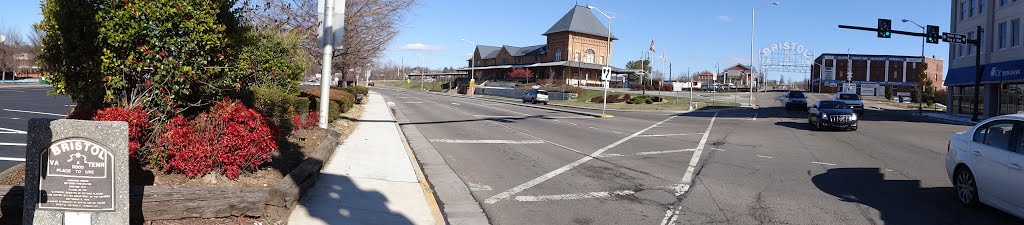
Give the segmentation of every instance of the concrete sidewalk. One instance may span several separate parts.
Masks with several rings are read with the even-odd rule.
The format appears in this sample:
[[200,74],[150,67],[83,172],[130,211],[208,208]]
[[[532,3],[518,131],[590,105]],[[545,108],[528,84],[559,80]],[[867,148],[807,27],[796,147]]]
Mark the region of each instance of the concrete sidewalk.
[[381,95],[371,91],[368,103],[363,106],[365,110],[354,133],[343,142],[336,150],[322,170],[318,181],[302,198],[299,205],[288,218],[288,224],[314,225],[319,224],[417,224],[443,224],[443,221],[437,221],[440,215],[432,195],[425,194],[417,168],[413,163],[394,118]]

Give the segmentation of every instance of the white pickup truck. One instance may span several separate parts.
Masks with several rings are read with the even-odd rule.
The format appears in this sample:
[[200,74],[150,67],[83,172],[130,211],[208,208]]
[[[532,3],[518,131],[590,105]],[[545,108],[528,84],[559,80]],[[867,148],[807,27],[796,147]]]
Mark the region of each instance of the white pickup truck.
[[833,98],[835,100],[841,101],[848,105],[858,114],[863,115],[865,110],[865,106],[859,95],[855,93],[840,92],[835,94]]

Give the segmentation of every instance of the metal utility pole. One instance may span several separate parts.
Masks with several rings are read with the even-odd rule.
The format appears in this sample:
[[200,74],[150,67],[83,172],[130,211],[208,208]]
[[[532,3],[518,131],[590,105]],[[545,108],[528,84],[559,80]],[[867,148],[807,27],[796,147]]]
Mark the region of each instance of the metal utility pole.
[[[918,84],[918,90],[917,92],[919,105],[918,110],[918,114],[923,114],[923,90],[924,88],[923,81],[917,78]],[[924,55],[926,40],[929,37],[922,37],[921,54],[922,63],[924,63]],[[902,22],[908,22],[912,23],[922,29],[923,33],[928,33],[925,27],[920,25],[913,21],[907,19],[903,19]],[[924,69],[919,66],[919,70]]]
[[[605,59],[605,65],[610,68],[611,52],[612,54],[611,43],[611,38],[612,34],[611,29],[612,17],[606,14],[599,9],[593,6],[588,6],[588,8],[596,10],[608,19],[608,30],[606,46],[607,56]],[[604,87],[602,110],[602,115],[606,115],[607,101],[607,94],[610,83],[610,70],[608,79],[604,79],[606,78],[603,73],[602,76],[602,83]],[[604,68],[601,69],[604,74]]]
[[641,66],[641,71],[643,71],[643,75],[642,73],[639,79],[641,83],[642,94],[646,94],[646,88],[644,76],[648,76],[645,61],[644,61],[646,57],[646,51],[642,51],[642,56],[640,60]]
[[981,80],[983,76],[984,67],[981,63],[981,56],[980,56],[982,44],[982,40],[981,35],[984,31],[981,26],[977,26],[977,35],[974,43],[976,51],[975,64],[976,62],[976,70],[974,88],[974,96],[973,103],[974,107],[972,117],[972,121],[979,121],[980,107],[980,94]]
[[471,64],[470,68],[471,70],[471,74],[470,72],[471,77],[469,85],[471,87],[475,86],[475,66],[476,68],[475,59],[475,51],[476,45],[474,42],[464,39],[460,39],[467,42],[468,42],[472,45],[474,49],[474,53],[471,57]]
[[687,74],[689,77],[689,101],[688,106],[689,104],[689,110],[693,111],[693,86],[695,85],[694,82],[693,75],[691,72],[690,67],[688,67]]
[[[333,25],[335,9],[333,8],[334,4],[334,0],[325,0],[324,9],[324,24],[321,42],[323,43],[321,78],[318,127],[327,129],[328,125],[329,97],[329,90],[331,78],[331,74],[333,46]],[[344,12],[344,2],[343,0],[340,12]],[[343,13],[341,17],[345,17]],[[339,25],[344,27],[344,24]]]

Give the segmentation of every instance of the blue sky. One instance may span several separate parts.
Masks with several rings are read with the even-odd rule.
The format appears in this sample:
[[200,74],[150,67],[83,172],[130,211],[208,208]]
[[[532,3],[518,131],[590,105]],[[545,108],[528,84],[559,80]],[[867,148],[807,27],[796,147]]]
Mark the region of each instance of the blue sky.
[[[899,30],[920,31],[915,25],[898,21],[904,18],[913,20],[923,25],[938,25],[946,32],[949,25],[950,5],[947,1],[924,0],[872,0],[838,1],[783,0],[781,6],[771,6],[768,0],[701,1],[689,0],[631,1],[613,0],[579,0],[578,4],[595,6],[615,17],[612,30],[620,40],[615,42],[612,63],[621,68],[627,61],[638,59],[654,38],[659,56],[665,53],[673,65],[673,74],[684,74],[689,67],[693,71],[714,69],[716,62],[723,67],[739,62],[748,63],[750,43],[751,8],[758,7],[755,46],[760,49],[773,43],[785,41],[800,43],[816,53],[839,53],[872,54],[919,55],[921,38],[894,35],[892,39],[878,39],[872,32],[837,29],[838,24],[874,27],[877,18],[893,19],[893,28]],[[407,64],[435,67],[464,66],[472,50],[471,44],[458,40],[464,38],[485,45],[506,45],[525,46],[545,43],[544,32],[577,3],[577,0],[528,0],[506,1],[422,0],[402,28],[402,32],[393,42],[381,60],[399,62],[403,57]],[[0,8],[0,22],[27,34],[33,24],[41,19],[38,1],[15,0],[3,2]],[[926,44],[926,55],[948,58],[948,44]],[[805,74],[784,74],[795,79]],[[662,64],[659,60],[655,66],[659,70]]]

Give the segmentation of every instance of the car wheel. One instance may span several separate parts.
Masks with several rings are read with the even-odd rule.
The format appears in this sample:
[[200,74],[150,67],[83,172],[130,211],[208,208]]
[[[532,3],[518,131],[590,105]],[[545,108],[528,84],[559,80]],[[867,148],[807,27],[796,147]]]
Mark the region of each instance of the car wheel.
[[527,100],[523,99],[522,102],[523,103],[527,103]]
[[979,205],[978,192],[975,179],[972,173],[968,168],[965,167],[958,170],[957,171],[954,177],[954,188],[956,192],[959,202],[963,205],[969,207],[974,207]]
[[544,105],[547,105],[549,103],[547,102],[543,102]]

